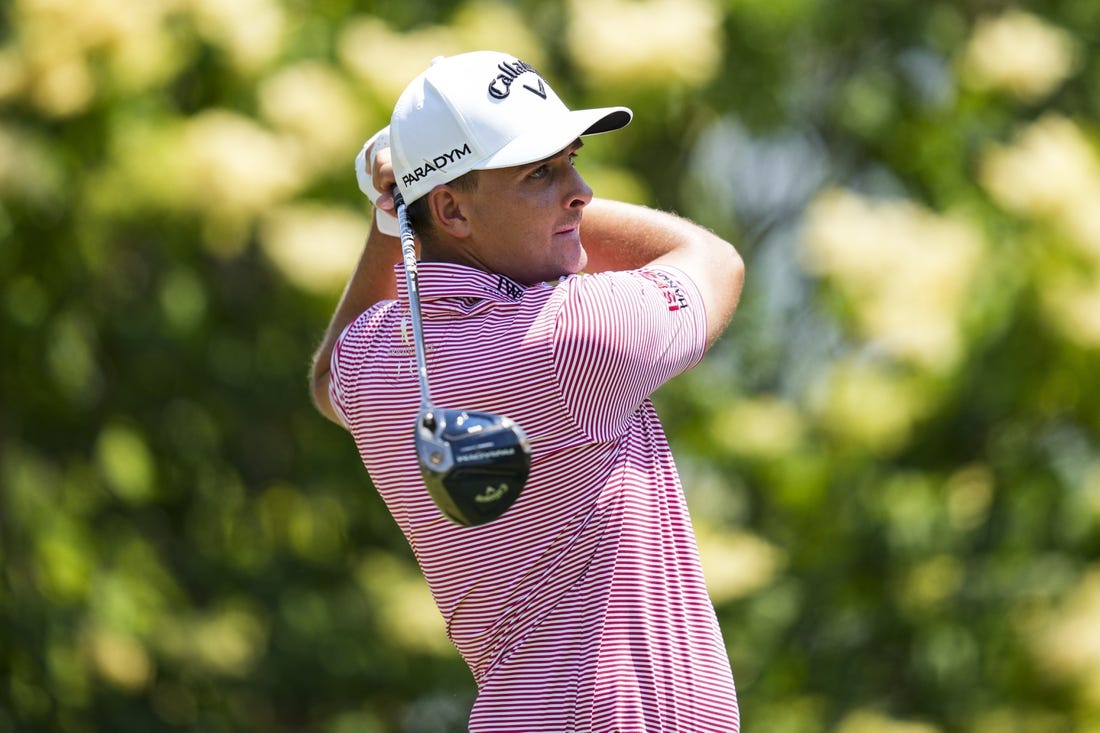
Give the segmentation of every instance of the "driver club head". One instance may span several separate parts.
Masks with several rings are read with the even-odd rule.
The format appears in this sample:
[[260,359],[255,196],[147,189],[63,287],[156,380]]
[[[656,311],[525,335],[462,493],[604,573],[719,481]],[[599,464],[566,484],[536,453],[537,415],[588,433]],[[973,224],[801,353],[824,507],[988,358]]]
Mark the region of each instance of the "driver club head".
[[519,425],[507,417],[487,412],[429,407],[421,409],[417,419],[415,441],[421,473],[433,501],[449,519],[462,526],[473,526],[487,523],[501,516],[517,499],[529,475],[531,458],[527,436]]

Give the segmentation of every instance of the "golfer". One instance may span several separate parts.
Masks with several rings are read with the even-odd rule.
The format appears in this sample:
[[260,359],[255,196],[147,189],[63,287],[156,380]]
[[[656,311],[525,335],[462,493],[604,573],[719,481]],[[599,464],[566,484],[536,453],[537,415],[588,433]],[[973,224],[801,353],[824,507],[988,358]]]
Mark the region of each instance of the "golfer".
[[695,365],[725,328],[738,303],[744,264],[732,245],[687,220],[643,207],[595,198],[575,165],[588,136],[622,128],[633,114],[624,107],[569,111],[536,69],[509,54],[481,51],[439,59],[410,83],[397,102],[387,133],[367,143],[356,164],[368,190],[389,191],[395,183],[406,202],[419,247],[419,291],[433,403],[507,415],[520,424],[531,441],[531,477],[515,504],[492,523],[467,528],[450,521],[433,502],[420,475],[412,436],[420,399],[399,241],[393,236],[392,195],[375,194],[376,221],[315,358],[311,386],[318,410],[351,432],[370,477],[414,552],[453,642],[478,685],[468,729],[480,732],[729,733],[739,730],[738,706],[727,653],[705,583],[680,480],[650,396],[661,384]]

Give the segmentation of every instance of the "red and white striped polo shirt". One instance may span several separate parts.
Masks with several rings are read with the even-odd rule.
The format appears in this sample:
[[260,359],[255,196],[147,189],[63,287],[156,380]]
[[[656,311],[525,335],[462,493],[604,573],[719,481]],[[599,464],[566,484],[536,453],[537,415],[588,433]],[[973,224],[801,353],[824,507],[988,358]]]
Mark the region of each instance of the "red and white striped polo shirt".
[[429,376],[435,405],[497,412],[517,420],[530,438],[533,468],[525,490],[500,519],[477,528],[454,525],[432,503],[418,471],[413,435],[419,395],[403,272],[397,267],[399,299],[378,304],[345,328],[332,357],[332,402],[351,432],[373,482],[414,551],[453,641],[474,675],[479,692],[468,724],[471,732],[728,733],[738,730],[738,708],[728,657],[705,584],[683,492],[665,435],[648,396],[663,382],[693,366],[703,355],[706,334],[703,303],[693,283],[677,269],[652,267],[634,271],[571,276],[554,285],[520,286],[504,277],[453,264],[422,263],[419,278]]

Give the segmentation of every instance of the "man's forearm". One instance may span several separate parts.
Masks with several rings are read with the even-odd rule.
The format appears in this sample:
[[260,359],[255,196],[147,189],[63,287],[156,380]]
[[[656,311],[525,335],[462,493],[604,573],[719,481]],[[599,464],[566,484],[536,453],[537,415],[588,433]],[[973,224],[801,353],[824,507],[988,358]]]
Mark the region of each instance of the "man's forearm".
[[603,199],[594,199],[585,210],[581,228],[582,240],[588,255],[587,272],[595,272],[638,269],[684,244],[685,229],[697,226],[672,214],[642,206]]
[[399,238],[381,234],[376,223],[372,223],[371,230],[357,264],[346,286],[321,343],[314,355],[311,370],[311,385],[314,402],[319,410],[331,419],[336,420],[335,414],[329,404],[327,393],[331,355],[338,337],[345,327],[362,313],[380,301],[396,298],[396,286],[393,267],[401,261],[401,247]]

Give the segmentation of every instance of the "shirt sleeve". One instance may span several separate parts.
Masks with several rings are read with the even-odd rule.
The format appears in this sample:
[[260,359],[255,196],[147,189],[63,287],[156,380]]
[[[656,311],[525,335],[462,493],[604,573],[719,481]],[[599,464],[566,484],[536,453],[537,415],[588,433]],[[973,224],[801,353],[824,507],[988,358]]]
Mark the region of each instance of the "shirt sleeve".
[[330,404],[344,426],[350,428],[352,420],[349,413],[348,394],[355,391],[355,384],[360,377],[364,364],[368,359],[367,354],[369,341],[378,321],[397,301],[385,300],[373,305],[345,326],[336,341],[330,359],[330,375],[329,390]]
[[625,429],[632,414],[663,383],[697,364],[706,348],[706,321],[703,301],[693,281],[680,270],[667,266],[653,266],[637,270],[602,273],[571,278],[558,286],[567,289],[555,325],[553,357],[565,405],[580,427],[596,440],[612,439]]
[[357,323],[358,318],[345,326],[337,340],[330,356],[330,366],[329,397],[331,406],[343,425],[347,428],[350,423],[344,408],[344,375],[342,354],[345,338],[350,330]]

